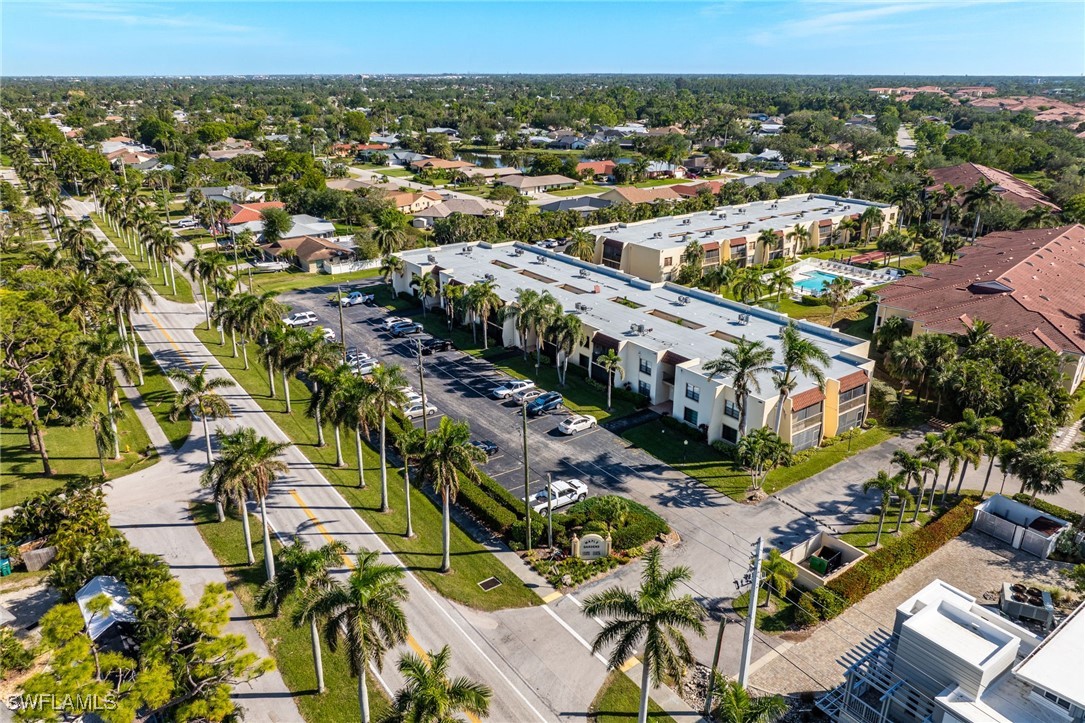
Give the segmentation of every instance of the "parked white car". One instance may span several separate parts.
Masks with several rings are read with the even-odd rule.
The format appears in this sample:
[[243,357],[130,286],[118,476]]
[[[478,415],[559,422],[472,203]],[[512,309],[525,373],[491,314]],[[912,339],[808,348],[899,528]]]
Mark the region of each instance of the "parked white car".
[[423,414],[430,416],[436,414],[437,410],[435,406],[431,404],[419,401],[404,408],[403,412],[408,419],[415,419],[423,416]]
[[594,428],[597,426],[597,418],[591,415],[573,415],[568,417],[559,424],[558,430],[565,435],[572,435],[578,432]]
[[326,341],[333,342],[336,340],[336,335],[335,331],[329,328],[325,327],[318,327],[318,331],[323,335],[323,337]]
[[294,327],[311,326],[318,322],[318,318],[314,312],[296,312],[282,319],[285,325]]
[[290,268],[290,264],[288,262],[280,261],[262,261],[253,263],[254,268],[260,271],[284,271]]
[[372,302],[375,298],[373,294],[366,294],[359,291],[352,291],[346,296],[341,298],[340,302],[339,302],[342,307],[346,307],[364,304],[368,302]]
[[495,399],[507,399],[518,393],[535,387],[535,383],[531,380],[510,380],[493,390],[492,395]]
[[514,394],[512,398],[518,404],[530,402],[545,393],[541,390],[536,388],[528,388]]
[[[556,480],[552,482],[553,499],[552,508],[557,509],[586,499],[588,492],[587,485],[578,479],[570,479],[566,480]],[[545,488],[531,497],[531,503],[534,510],[542,514],[546,514],[548,507],[548,500],[547,489]]]
[[406,318],[397,316],[391,316],[382,320],[381,324],[381,328],[386,331],[390,331],[395,325],[401,323],[408,322],[411,320]]

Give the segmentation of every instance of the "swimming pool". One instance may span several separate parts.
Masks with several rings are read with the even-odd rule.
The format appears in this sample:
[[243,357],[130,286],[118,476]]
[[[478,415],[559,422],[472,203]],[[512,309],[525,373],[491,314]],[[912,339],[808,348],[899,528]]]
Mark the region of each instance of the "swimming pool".
[[817,294],[823,291],[824,285],[839,277],[835,275],[815,270],[805,270],[803,273],[805,277],[794,281],[794,286],[799,289],[808,294]]

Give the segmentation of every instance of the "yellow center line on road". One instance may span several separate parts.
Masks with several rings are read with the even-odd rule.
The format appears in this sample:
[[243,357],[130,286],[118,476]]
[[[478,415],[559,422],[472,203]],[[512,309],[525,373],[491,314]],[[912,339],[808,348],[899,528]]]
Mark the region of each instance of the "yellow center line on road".
[[[305,504],[296,490],[290,490],[290,494],[298,505],[302,509],[318,531],[328,543],[335,541],[334,539],[317,517]],[[419,656],[425,660],[429,661],[429,655],[413,636],[408,633],[407,642],[410,648]],[[343,558],[345,564],[348,569],[354,569],[357,565],[344,553]],[[466,713],[471,723],[481,723],[480,719],[472,713]]]
[[141,308],[145,314],[159,330],[168,342],[184,361],[190,366],[194,366],[180,346],[170,335],[156,317],[147,307],[144,303],[141,302]]

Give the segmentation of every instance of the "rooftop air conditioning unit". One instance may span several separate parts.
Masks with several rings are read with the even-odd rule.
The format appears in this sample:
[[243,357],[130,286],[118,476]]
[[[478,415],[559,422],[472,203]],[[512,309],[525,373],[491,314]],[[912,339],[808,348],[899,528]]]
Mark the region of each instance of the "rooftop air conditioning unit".
[[474,247],[468,246],[464,248],[463,253],[465,255],[471,255],[472,249]]
[[687,218],[683,219],[681,225],[690,225],[692,221],[691,219]]
[[738,208],[736,212],[739,214],[745,214],[746,210],[745,208]]
[[489,281],[496,281],[496,277],[492,274],[488,273],[486,274],[485,274],[484,278]]
[[639,325],[633,322],[630,326],[630,332],[632,333],[636,333]]
[[638,326],[637,324],[637,333],[641,335],[645,334],[646,328],[643,324],[639,324]]
[[681,295],[678,298],[678,302],[683,305],[690,303],[691,299],[689,296]]
[[515,256],[521,256],[524,254],[524,250],[521,248],[514,248],[513,252]]
[[738,315],[739,322],[744,325],[748,323],[750,318],[749,315],[750,314],[742,313]]
[[579,272],[579,276],[582,278],[589,278],[591,272],[587,269],[580,269]]
[[436,264],[437,262],[436,256],[430,253],[427,257],[428,262],[432,264]]

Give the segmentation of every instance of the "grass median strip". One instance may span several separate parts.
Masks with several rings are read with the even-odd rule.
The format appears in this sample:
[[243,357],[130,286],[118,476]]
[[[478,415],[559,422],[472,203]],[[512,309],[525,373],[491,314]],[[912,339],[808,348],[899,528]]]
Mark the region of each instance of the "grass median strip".
[[374,268],[340,274],[333,276],[321,273],[306,273],[294,270],[270,273],[265,272],[253,274],[253,285],[262,293],[266,292],[283,293],[298,290],[325,286],[329,287],[331,293],[335,293],[335,286],[341,284],[345,285],[353,282],[373,278],[379,275],[379,269]]
[[[589,713],[589,721],[596,723],[621,723],[637,720],[640,701],[640,690],[624,672],[612,671],[608,676],[591,705]],[[649,700],[648,720],[654,723],[675,723],[674,719],[663,711],[654,701]]]
[[171,421],[169,415],[176,390],[144,345],[140,339],[139,344],[140,362],[144,371],[144,384],[138,389],[145,403],[168,438],[174,450],[181,448],[191,432],[192,420],[183,414],[177,421]]
[[[310,397],[309,390],[297,379],[291,380],[292,414],[286,414],[281,385],[277,382],[279,396],[275,400],[269,397],[266,370],[254,363],[246,372],[241,359],[232,359],[228,346],[220,346],[217,331],[208,332],[198,327],[194,332],[237,381],[261,406],[315,466],[409,569],[428,585],[447,598],[478,609],[491,610],[534,605],[540,603],[539,597],[483,546],[453,524],[451,531],[451,552],[453,572],[445,574],[439,572],[442,554],[440,510],[422,490],[411,486],[412,519],[416,537],[404,539],[403,482],[401,469],[390,469],[388,483],[391,512],[382,515],[379,510],[379,454],[366,444],[363,450],[367,481],[366,489],[357,488],[357,463],[351,431],[343,430],[343,451],[347,468],[335,468],[334,438],[330,429],[326,431],[327,446],[317,448],[315,424],[303,414]],[[503,584],[489,591],[483,591],[477,584],[489,577],[497,577]]]
[[[294,626],[291,621],[291,606],[297,601],[291,598],[286,601],[278,617],[256,606],[258,592],[265,579],[263,549],[260,543],[260,519],[250,514],[250,525],[253,532],[255,564],[247,565],[241,521],[236,513],[228,515],[226,521],[218,524],[213,504],[197,503],[191,507],[197,528],[225,572],[229,586],[264,640],[288,688],[295,693],[295,701],[306,720],[315,723],[338,720],[358,713],[357,681],[350,675],[348,659],[342,650],[333,654],[322,641],[322,658],[324,667],[326,690],[322,695],[316,692],[316,677],[312,660],[310,630],[308,625]],[[381,720],[390,710],[389,701],[380,685],[370,674],[369,687],[371,712],[375,720]],[[273,540],[273,546],[277,551],[279,544]],[[385,665],[395,663],[390,658]]]
[[104,218],[94,213],[92,217],[95,224],[109,239],[126,260],[140,272],[162,297],[167,299],[183,303],[194,303],[194,297],[189,281],[180,270],[176,268],[176,280],[177,294],[173,293],[171,284],[164,270],[160,269],[160,275],[164,278],[157,278],[149,263],[144,260],[140,260],[138,251],[133,250],[115,233]]

